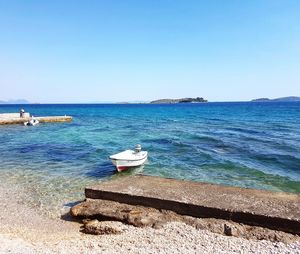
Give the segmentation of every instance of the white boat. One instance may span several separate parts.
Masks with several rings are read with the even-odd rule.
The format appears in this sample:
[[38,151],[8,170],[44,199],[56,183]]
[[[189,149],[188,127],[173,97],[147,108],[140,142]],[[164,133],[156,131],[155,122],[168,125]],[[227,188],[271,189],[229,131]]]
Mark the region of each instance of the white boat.
[[26,122],[24,122],[24,125],[27,126],[34,126],[38,124],[40,122],[36,119],[32,119]]
[[112,161],[112,162],[116,167],[118,172],[120,172],[125,170],[129,168],[136,167],[143,165],[146,161],[148,156],[148,152],[146,151],[141,151],[141,146],[137,145],[135,149],[136,150],[126,150],[122,152],[112,155],[109,157]]

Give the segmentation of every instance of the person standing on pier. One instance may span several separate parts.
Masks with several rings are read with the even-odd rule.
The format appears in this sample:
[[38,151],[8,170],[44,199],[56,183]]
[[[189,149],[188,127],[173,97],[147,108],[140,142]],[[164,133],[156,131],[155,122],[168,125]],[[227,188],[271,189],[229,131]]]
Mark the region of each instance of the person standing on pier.
[[23,118],[25,113],[25,110],[22,108],[20,111],[20,118]]

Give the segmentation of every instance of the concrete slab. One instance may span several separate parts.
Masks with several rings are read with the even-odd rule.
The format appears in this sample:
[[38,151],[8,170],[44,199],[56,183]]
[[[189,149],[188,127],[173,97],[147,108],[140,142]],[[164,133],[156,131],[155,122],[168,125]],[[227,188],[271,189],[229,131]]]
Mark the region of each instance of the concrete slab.
[[180,214],[203,218],[214,218],[230,220],[251,225],[261,226],[296,234],[300,234],[300,195],[287,193],[224,186],[212,184],[172,179],[141,175],[134,175],[136,176],[121,177],[92,186],[85,189],[86,198],[97,199],[110,200],[133,205],[139,205],[152,207],[158,209],[164,209],[173,211]]
[[[1,113],[0,115],[0,119],[9,119],[16,118],[20,118],[20,113]],[[30,117],[30,113],[26,112],[22,114],[24,115],[22,116],[26,117]]]

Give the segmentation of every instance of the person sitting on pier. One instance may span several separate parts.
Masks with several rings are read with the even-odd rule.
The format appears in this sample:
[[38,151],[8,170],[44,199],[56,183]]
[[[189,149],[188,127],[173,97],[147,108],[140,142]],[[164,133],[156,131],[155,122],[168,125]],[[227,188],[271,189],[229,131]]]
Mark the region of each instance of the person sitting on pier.
[[25,110],[22,108],[20,111],[20,118],[23,118],[25,113]]

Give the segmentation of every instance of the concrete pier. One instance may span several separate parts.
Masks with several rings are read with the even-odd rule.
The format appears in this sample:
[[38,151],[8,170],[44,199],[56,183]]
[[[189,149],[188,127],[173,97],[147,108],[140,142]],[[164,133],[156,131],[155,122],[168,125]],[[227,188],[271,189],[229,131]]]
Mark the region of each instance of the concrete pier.
[[[25,117],[20,117],[19,113],[6,113],[4,114],[0,114],[0,125],[11,124],[23,124],[23,123],[28,121],[31,120],[29,113],[25,113]],[[41,123],[52,122],[68,122],[72,121],[72,117],[70,116],[45,116],[43,117],[33,117],[36,119]]]
[[158,177],[139,175],[134,176],[121,177],[92,186],[85,189],[86,198],[91,199],[96,199],[109,200],[132,205],[138,205],[173,211],[179,214],[202,218],[212,218],[229,220],[250,225],[259,226],[300,235],[300,195],[280,192],[275,192],[218,185],[181,180],[167,179]]

